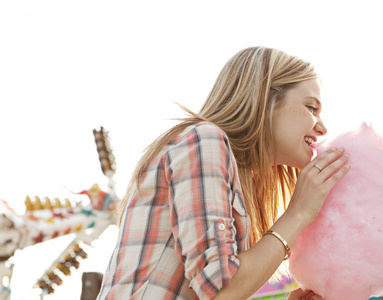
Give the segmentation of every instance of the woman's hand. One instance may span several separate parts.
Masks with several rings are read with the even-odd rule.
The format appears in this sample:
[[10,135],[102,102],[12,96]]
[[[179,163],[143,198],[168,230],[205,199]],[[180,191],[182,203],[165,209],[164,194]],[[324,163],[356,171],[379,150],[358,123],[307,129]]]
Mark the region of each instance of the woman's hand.
[[303,291],[303,290],[299,288],[299,289],[292,291],[288,297],[287,300],[321,300],[324,299],[320,296],[309,290],[310,291]]
[[308,226],[316,218],[326,198],[330,191],[341,178],[349,171],[350,167],[349,165],[345,165],[349,157],[349,153],[342,156],[344,149],[332,148],[313,159],[299,174],[294,193],[287,211],[297,213],[305,218]]

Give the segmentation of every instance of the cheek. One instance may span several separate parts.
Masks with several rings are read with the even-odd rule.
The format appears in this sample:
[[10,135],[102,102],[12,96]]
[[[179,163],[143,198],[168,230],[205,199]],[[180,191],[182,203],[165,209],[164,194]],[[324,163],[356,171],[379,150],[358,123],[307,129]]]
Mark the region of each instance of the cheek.
[[314,128],[317,122],[317,120],[315,116],[313,116],[310,112],[306,112],[301,114],[300,115],[296,120],[298,123],[297,125],[299,129],[298,130],[304,134],[306,134],[306,133]]

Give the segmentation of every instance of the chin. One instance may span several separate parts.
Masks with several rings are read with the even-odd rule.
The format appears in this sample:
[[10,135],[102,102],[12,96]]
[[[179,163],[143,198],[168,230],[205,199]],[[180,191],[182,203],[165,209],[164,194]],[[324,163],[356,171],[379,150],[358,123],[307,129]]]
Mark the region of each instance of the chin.
[[304,168],[304,165],[298,164],[286,164],[286,166],[294,168],[301,170]]
[[306,159],[302,160],[295,162],[296,163],[290,165],[290,166],[301,170],[306,167],[308,163],[310,163],[313,158],[314,157],[309,157]]
[[297,151],[293,154],[289,156],[285,155],[285,159],[281,159],[278,164],[277,162],[275,165],[283,165],[299,169],[301,170],[302,169],[315,158],[316,154],[316,152],[312,151],[307,151],[307,149],[302,149],[299,151]]

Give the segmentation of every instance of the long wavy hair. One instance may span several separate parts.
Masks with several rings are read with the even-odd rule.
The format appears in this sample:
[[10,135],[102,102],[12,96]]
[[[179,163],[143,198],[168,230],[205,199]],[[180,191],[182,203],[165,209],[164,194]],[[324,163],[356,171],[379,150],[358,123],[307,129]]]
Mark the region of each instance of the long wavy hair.
[[118,214],[118,224],[122,223],[121,219],[134,185],[138,185],[140,176],[149,163],[161,150],[168,142],[187,127],[201,121],[207,121],[215,124],[221,128],[228,136],[237,164],[246,207],[251,219],[251,244],[256,243],[272,225],[286,208],[294,190],[299,170],[285,165],[275,165],[272,160],[275,156],[274,141],[272,133],[272,114],[275,107],[282,105],[286,91],[302,81],[318,78],[313,66],[305,61],[276,49],[264,47],[252,47],[240,51],[227,62],[220,73],[211,91],[199,113],[194,113],[183,107],[188,112],[189,116],[180,120],[180,122],[155,140],[146,150],[135,168],[125,196],[120,203]]

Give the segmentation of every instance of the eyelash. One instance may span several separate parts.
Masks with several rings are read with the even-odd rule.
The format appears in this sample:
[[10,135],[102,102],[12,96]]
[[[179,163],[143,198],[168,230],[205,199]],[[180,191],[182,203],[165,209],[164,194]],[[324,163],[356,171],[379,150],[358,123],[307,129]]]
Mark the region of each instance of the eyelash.
[[318,108],[314,107],[316,106],[307,105],[306,107],[314,114],[318,111]]

